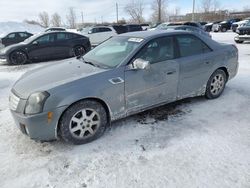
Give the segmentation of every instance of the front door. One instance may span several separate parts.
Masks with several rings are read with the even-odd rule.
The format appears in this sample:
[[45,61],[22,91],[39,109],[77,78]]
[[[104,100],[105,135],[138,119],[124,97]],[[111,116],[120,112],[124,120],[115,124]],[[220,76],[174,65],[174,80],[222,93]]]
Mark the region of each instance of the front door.
[[125,86],[126,106],[129,114],[131,112],[136,112],[139,110],[162,103],[174,101],[176,99],[179,71],[179,66],[175,59],[176,55],[175,50],[175,45],[173,37],[160,37],[162,38],[153,39],[141,49],[139,53],[134,57],[132,61],[139,58],[146,61],[150,61],[150,68],[146,70],[135,70],[127,68],[125,72]]
[[30,58],[36,60],[41,60],[52,59],[56,57],[56,55],[54,51],[55,45],[55,34],[53,33],[52,33],[42,36],[36,40],[31,43],[28,48]]

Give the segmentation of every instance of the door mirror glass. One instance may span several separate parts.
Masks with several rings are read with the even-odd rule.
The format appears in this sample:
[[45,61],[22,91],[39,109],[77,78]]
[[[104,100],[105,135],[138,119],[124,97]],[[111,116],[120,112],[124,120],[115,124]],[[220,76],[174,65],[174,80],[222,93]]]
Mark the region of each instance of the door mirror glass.
[[142,59],[139,58],[135,60],[134,61],[132,64],[132,69],[135,69],[146,70],[150,68],[150,64],[149,61],[146,61]]

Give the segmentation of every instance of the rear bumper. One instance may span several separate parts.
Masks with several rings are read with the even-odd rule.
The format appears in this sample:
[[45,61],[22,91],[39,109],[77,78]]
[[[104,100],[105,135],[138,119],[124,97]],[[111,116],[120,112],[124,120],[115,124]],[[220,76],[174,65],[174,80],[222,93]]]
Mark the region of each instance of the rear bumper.
[[239,35],[235,37],[234,40],[237,41],[250,41],[250,35]]
[[26,115],[12,111],[11,112],[12,115],[18,128],[19,128],[22,133],[28,136],[32,139],[42,141],[49,141],[57,139],[57,126],[61,115],[66,108],[67,107],[61,107],[55,109],[51,111],[53,115],[51,120],[48,120],[48,112],[44,112],[39,114],[33,115]]

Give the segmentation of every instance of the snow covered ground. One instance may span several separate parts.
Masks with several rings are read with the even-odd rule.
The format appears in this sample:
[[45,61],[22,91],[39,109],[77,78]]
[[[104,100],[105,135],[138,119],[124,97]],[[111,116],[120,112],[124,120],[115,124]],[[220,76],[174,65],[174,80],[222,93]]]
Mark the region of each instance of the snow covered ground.
[[[104,188],[131,187],[135,188],[146,187],[152,188],[179,187],[191,187],[250,188],[250,182],[250,70],[250,44],[238,44],[240,56],[240,67],[238,76],[229,82],[224,93],[218,100],[208,100],[201,98],[190,99],[162,107],[113,123],[112,127],[98,140],[87,145],[77,146],[68,145],[60,141],[49,143],[38,143],[21,134],[15,126],[8,110],[8,94],[12,84],[26,71],[35,67],[43,65],[47,63],[29,65],[21,67],[14,67],[0,66],[0,184],[1,188],[16,187],[21,188],[54,187],[89,187]],[[213,34],[213,38],[222,42],[233,43],[233,32]]]

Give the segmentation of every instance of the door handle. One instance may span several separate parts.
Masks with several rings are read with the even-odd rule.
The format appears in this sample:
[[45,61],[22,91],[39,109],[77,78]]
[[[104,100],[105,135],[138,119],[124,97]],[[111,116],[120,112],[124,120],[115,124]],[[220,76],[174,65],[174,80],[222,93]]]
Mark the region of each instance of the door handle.
[[176,73],[176,71],[171,71],[167,72],[167,75],[171,75]]
[[211,63],[208,61],[206,61],[205,64],[207,64],[207,65]]

